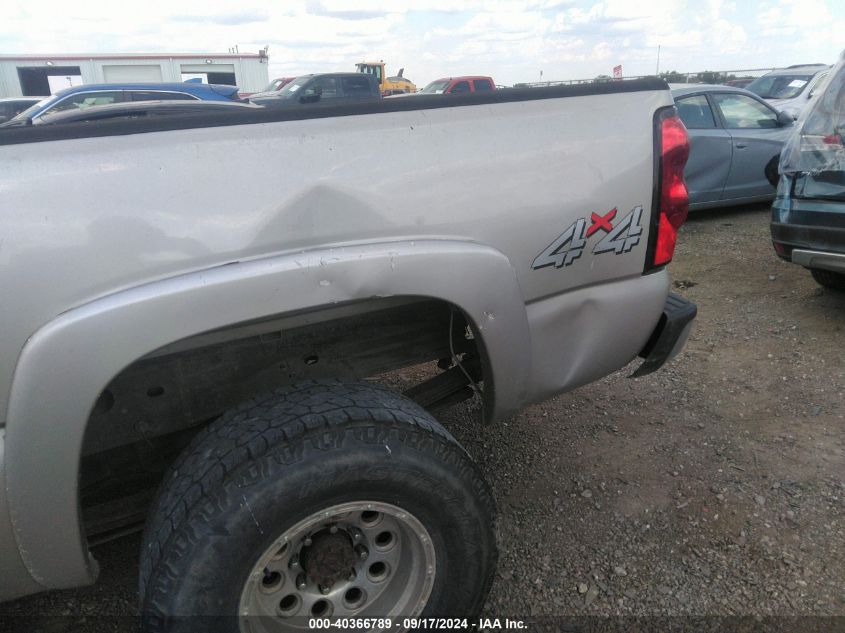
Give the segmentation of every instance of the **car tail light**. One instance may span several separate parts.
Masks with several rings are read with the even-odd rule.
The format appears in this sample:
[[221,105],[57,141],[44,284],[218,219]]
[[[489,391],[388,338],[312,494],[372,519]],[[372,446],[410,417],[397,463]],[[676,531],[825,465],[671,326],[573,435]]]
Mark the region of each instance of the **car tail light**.
[[674,107],[659,111],[656,118],[659,132],[655,148],[657,157],[657,186],[656,197],[659,201],[659,206],[656,210],[656,217],[652,221],[652,233],[650,255],[650,265],[647,257],[647,270],[667,265],[672,259],[676,243],[678,231],[687,217],[689,205],[688,191],[684,179],[684,168],[689,155],[690,147],[687,132]]
[[775,251],[777,255],[784,259],[789,260],[791,259],[791,255],[793,248],[792,246],[784,244],[777,242],[773,242],[773,246]]

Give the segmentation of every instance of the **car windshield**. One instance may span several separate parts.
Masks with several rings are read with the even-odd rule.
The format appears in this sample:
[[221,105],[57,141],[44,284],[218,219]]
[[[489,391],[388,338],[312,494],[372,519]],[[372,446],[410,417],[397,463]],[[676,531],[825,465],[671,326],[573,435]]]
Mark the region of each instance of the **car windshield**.
[[264,88],[263,92],[273,92],[277,91],[282,87],[285,82],[285,78],[277,78],[272,81]]
[[21,121],[25,120],[29,118],[37,111],[42,107],[46,105],[56,98],[52,96],[41,100],[37,102],[28,108],[24,110],[14,117],[11,121]]
[[309,76],[303,76],[295,79],[284,86],[278,93],[280,97],[289,98],[293,96],[299,89],[312,78]]
[[443,80],[439,81],[434,81],[430,83],[424,88],[419,92],[426,94],[442,94],[445,90],[449,84],[449,80]]
[[757,79],[749,84],[746,89],[765,99],[789,99],[798,96],[804,89],[814,75],[812,74],[795,74],[793,75],[766,75]]

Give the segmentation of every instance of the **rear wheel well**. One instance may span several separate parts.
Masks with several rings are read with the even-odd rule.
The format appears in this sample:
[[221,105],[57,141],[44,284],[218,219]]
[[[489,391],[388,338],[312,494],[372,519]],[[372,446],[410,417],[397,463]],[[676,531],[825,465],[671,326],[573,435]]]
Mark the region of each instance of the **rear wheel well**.
[[429,370],[403,375],[400,383],[408,396],[432,411],[472,396],[477,390],[485,401],[492,395],[492,385],[478,386],[485,379],[485,350],[471,323],[460,309],[445,301],[419,297],[391,297],[339,305],[240,324],[177,341],[134,361],[115,376],[101,393],[88,420],[80,469],[81,506],[89,543],[96,543],[139,528],[163,472],[195,434],[225,411],[260,394],[304,380],[328,378],[355,380],[375,377],[406,367],[429,363]]

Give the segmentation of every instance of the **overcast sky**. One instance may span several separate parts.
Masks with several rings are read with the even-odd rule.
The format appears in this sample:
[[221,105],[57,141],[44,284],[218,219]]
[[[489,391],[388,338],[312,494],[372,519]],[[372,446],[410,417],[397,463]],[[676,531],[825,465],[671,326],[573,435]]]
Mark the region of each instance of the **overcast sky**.
[[339,0],[267,1],[147,0],[140,2],[77,0],[3,0],[0,22],[0,53],[224,52],[236,44],[241,52],[254,52],[269,44],[270,77],[318,71],[352,70],[355,61],[384,59],[391,75],[404,66],[406,75],[420,86],[442,75],[489,74],[500,84],[539,80],[542,70],[544,80],[587,78],[611,73],[613,65],[622,64],[624,76],[655,72],[658,44],[661,48],[660,69],[685,71],[766,67],[813,62],[833,63],[845,45],[845,1],[841,0],[649,0],[445,0]]

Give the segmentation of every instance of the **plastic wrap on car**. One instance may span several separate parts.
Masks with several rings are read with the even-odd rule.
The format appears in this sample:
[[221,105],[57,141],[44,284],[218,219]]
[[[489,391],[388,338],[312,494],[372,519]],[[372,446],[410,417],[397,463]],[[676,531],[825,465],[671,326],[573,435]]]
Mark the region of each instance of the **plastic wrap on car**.
[[780,158],[779,170],[780,174],[792,174],[800,172],[815,174],[824,172],[845,171],[845,51],[831,73],[831,77],[823,91],[814,97],[812,103],[799,120],[794,132],[783,148]]

